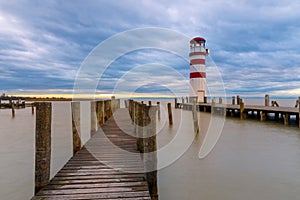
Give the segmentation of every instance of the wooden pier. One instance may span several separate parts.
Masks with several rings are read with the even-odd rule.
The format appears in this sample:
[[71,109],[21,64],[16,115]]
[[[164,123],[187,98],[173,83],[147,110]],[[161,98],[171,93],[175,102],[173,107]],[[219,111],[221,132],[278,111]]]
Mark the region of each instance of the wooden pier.
[[[212,102],[213,103],[198,103],[196,106],[198,111],[206,112],[210,112],[216,114],[227,116],[236,117],[243,119],[252,118],[262,121],[270,120],[272,115],[272,120],[277,121],[283,121],[284,125],[289,125],[291,120],[290,120],[292,116],[294,116],[296,124],[300,125],[299,121],[300,109],[296,107],[282,107],[268,106],[250,105],[246,105],[242,102],[237,105],[228,104],[224,104]],[[177,103],[176,107],[186,110],[192,110],[193,103]]]
[[[50,182],[50,183],[41,189],[31,200],[58,199],[104,199],[143,200],[150,200],[151,198],[149,193],[148,184],[145,178],[145,174],[140,172],[142,170],[137,170],[139,173],[132,173],[122,169],[108,166],[100,159],[95,157],[96,153],[102,157],[109,158],[110,161],[116,161],[121,165],[130,162],[134,163],[134,167],[137,169],[144,169],[142,159],[138,153],[136,144],[137,144],[136,138],[125,133],[120,128],[116,122],[115,117],[110,117],[105,123],[91,138],[83,148],[74,155]],[[126,131],[134,131],[134,126],[131,120],[127,109],[119,109],[114,116],[117,116],[119,121],[126,125]],[[126,157],[120,157],[119,153],[109,148],[107,142],[104,140],[102,132],[114,144],[127,151],[137,153],[137,156],[128,158]],[[103,151],[103,149],[109,149],[109,151]],[[93,149],[92,153],[88,149]]]

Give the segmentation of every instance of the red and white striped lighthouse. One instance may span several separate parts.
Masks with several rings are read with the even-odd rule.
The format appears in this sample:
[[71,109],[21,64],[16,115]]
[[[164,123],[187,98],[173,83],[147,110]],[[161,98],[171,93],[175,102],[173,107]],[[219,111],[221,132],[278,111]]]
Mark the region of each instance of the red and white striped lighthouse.
[[208,54],[208,50],[205,48],[205,44],[206,40],[204,38],[198,37],[194,37],[190,42],[190,55],[189,53],[190,61],[190,97],[198,97],[198,102],[204,102],[204,98],[206,95],[206,70],[205,59]]

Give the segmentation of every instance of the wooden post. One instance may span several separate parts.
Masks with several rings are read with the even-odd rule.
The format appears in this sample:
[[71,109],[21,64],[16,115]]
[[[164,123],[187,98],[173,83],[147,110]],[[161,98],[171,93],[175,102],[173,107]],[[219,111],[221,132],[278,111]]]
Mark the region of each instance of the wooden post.
[[[294,107],[297,108],[299,103],[299,100],[297,99]],[[1,100],[0,102],[1,104]],[[1,106],[1,105],[0,104],[0,106]]]
[[211,105],[211,114],[215,114],[215,111],[216,101],[215,97],[213,97]]
[[184,104],[184,101],[185,103],[183,96],[182,98],[182,104]]
[[15,113],[14,102],[12,102],[11,106],[12,114],[12,118],[16,117],[15,116]]
[[128,108],[129,114],[133,122],[133,111],[134,107],[133,109],[134,104],[133,100],[128,100]]
[[169,125],[173,125],[173,121],[172,112],[171,103],[169,103],[167,104],[168,110],[168,115],[169,121]]
[[274,120],[277,121],[279,120],[279,113],[277,112],[275,112],[275,115]]
[[235,109],[232,109],[230,113],[231,117],[234,117],[235,115]]
[[222,104],[222,97],[219,97],[219,104]]
[[96,107],[96,103],[95,101],[91,101],[91,134],[96,132],[97,130],[97,120]]
[[101,126],[104,124],[104,101],[97,101],[96,104],[96,109],[97,117],[98,125]]
[[284,116],[284,125],[287,126],[289,125],[290,117],[291,116],[287,113],[285,113]]
[[267,118],[266,113],[267,115],[266,111],[260,111],[260,121],[266,121]]
[[205,95],[204,99],[204,103],[207,103],[207,97]]
[[189,103],[189,99],[190,98],[186,97],[186,102]]
[[232,105],[235,105],[235,96],[232,96]]
[[173,99],[175,100],[174,104],[175,102],[175,109],[179,108],[178,107],[177,102],[177,98]]
[[145,168],[146,174],[146,178],[148,183],[148,187],[151,198],[151,200],[158,200],[158,196],[157,175],[157,155],[156,150],[157,152],[156,135],[156,108],[152,106],[142,106],[144,134],[144,153],[145,151],[144,158]]
[[265,106],[269,106],[270,105],[269,102],[269,95],[267,93],[265,96]]
[[237,95],[237,105],[240,105],[240,97],[241,96]]
[[132,107],[133,119],[134,127],[135,125],[134,130],[137,135],[138,132],[137,127],[138,129],[137,125],[138,115],[138,102],[134,101],[133,100]]
[[159,122],[161,118],[160,113],[160,102],[157,102],[157,105],[158,117]]
[[72,118],[72,123],[73,141],[73,155],[75,155],[81,148],[80,128],[80,102],[71,102]]
[[240,119],[245,119],[244,114],[244,100],[242,99],[238,100],[240,101],[239,106],[240,104]]
[[144,140],[143,135],[144,129],[143,127],[144,123],[143,108],[147,106],[146,105],[135,102],[135,124],[136,128],[137,144],[137,150],[141,152],[142,154],[144,151]]
[[0,101],[0,110],[2,106],[1,98]]
[[112,115],[111,102],[111,101],[112,100],[105,100],[104,103],[104,119],[105,123]]
[[34,115],[34,110],[35,112],[34,108],[34,104],[32,103],[31,105],[32,115]]
[[193,118],[194,129],[194,133],[197,134],[199,133],[199,127],[198,118],[196,106],[196,101],[194,101],[193,104],[192,112]]
[[38,102],[40,103],[35,103],[36,107],[36,112],[35,145],[35,194],[43,187],[49,183],[50,177],[50,171],[51,149],[51,128],[52,110],[52,106],[50,102]]
[[148,101],[149,106],[153,105],[152,104],[152,102],[150,101]]

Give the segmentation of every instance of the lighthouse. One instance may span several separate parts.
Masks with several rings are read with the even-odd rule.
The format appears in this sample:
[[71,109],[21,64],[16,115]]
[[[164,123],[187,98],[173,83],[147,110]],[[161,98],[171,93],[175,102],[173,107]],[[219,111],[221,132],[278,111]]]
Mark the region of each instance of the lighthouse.
[[208,54],[208,49],[205,48],[205,44],[206,40],[204,38],[198,37],[194,37],[190,42],[190,51],[189,55],[190,61],[190,97],[197,97],[199,103],[200,102],[204,102],[204,98],[206,95],[206,70],[205,59]]

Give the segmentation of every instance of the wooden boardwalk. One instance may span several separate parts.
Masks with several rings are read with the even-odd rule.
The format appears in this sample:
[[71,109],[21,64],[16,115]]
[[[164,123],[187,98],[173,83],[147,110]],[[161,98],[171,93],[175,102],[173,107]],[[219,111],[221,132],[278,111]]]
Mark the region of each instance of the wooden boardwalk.
[[[260,120],[260,121],[264,121],[268,119],[268,115],[274,115],[274,121],[283,121],[285,125],[289,125],[290,123],[291,116],[295,116],[295,120],[300,128],[300,122],[299,118],[300,114],[300,109],[293,107],[276,107],[270,106],[248,105],[243,105],[243,108],[239,105],[225,104],[221,104],[215,103],[213,107],[211,103],[197,103],[196,107],[198,111],[211,112],[215,113],[226,116],[236,116],[242,119],[251,118],[256,118]],[[189,103],[181,104],[183,103],[177,103],[177,107],[186,110],[192,110],[193,104]]]
[[[127,109],[119,109],[114,115],[115,117],[110,118],[92,137],[87,143],[83,149],[76,153],[58,173],[51,181],[50,183],[41,190],[32,198],[33,200],[60,199],[105,199],[142,200],[150,200],[148,185],[145,180],[143,170],[144,168],[142,160],[136,149],[136,138],[124,133],[124,131],[133,133],[134,129]],[[125,157],[120,154],[120,147],[127,152],[134,152],[133,156]],[[107,138],[116,146],[111,145],[107,142]],[[119,148],[112,148],[117,146]],[[122,130],[118,127],[121,126]],[[107,164],[111,164],[109,167]]]

